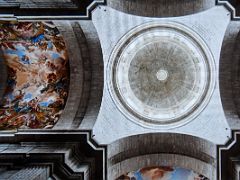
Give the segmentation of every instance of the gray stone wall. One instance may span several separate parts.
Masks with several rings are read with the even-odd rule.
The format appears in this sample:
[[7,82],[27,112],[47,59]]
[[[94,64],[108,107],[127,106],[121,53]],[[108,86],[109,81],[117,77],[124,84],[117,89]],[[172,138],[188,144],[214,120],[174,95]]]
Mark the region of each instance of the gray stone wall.
[[239,75],[240,66],[239,62],[240,58],[239,44],[240,36],[239,38],[240,22],[238,21],[231,21],[226,31],[223,43],[221,52],[220,65],[219,75],[220,83],[220,88],[221,98],[224,110],[225,115],[232,130],[233,129],[240,129],[239,113],[240,98],[239,100],[240,90],[240,73]]
[[182,154],[197,158],[208,163],[213,164],[215,163],[216,153],[216,148],[214,144],[205,140],[195,137],[187,135],[182,134],[166,133],[153,133],[151,134],[145,134],[132,136],[125,138],[119,140],[113,143],[108,146],[108,154],[109,164],[113,164],[138,155],[150,154],[161,153],[167,153]]
[[[99,39],[98,34],[92,22],[93,21],[78,21],[84,34],[86,38],[86,42],[89,53],[89,58],[91,65],[91,82],[90,93],[88,102],[88,106],[84,117],[79,127],[81,129],[92,129],[94,125],[98,115],[101,105],[103,93],[103,81],[104,77],[103,68],[103,57],[101,45]],[[86,59],[84,59],[85,63]]]
[[164,17],[181,16],[196,13],[202,11],[203,11],[212,7],[215,5],[215,0],[107,0],[107,5],[113,8],[126,13],[143,16],[156,17]]
[[70,72],[70,79],[69,94],[67,102],[64,110],[58,122],[54,127],[54,129],[76,129],[78,128],[86,130],[92,129],[98,115],[100,109],[102,97],[103,89],[103,63],[101,47],[96,31],[92,22],[90,21],[54,21],[63,36],[68,52],[69,56]]
[[70,23],[72,27],[81,52],[81,57],[78,58],[79,61],[81,61],[82,69],[81,68],[83,77],[81,85],[82,90],[78,92],[73,92],[75,93],[79,93],[81,96],[81,100],[80,100],[78,109],[72,125],[72,128],[78,128],[84,117],[88,106],[90,93],[91,89],[92,75],[92,69],[89,52],[88,46],[85,35],[84,34],[78,22],[75,21]]

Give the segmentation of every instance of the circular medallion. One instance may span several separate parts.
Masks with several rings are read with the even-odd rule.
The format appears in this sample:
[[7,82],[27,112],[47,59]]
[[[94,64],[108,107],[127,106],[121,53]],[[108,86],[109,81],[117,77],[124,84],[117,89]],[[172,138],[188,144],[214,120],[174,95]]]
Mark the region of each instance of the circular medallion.
[[163,69],[159,69],[161,70],[157,71],[156,76],[156,78],[160,81],[166,81],[168,77],[168,71]]
[[171,123],[180,124],[187,122],[195,117],[206,105],[214,88],[215,80],[214,75],[215,67],[213,58],[209,50],[201,38],[195,33],[183,25],[175,23],[149,23],[140,26],[132,30],[122,38],[115,48],[111,56],[109,65],[110,77],[110,91],[114,100],[121,111],[131,119],[139,123],[146,125],[150,124],[167,125]]

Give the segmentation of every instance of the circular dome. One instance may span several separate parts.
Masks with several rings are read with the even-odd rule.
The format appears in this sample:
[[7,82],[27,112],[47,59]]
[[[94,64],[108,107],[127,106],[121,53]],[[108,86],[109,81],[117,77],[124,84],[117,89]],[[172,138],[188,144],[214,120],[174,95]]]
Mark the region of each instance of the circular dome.
[[214,62],[210,52],[200,37],[189,29],[182,25],[175,23],[148,23],[134,29],[122,38],[114,50],[111,56],[110,63],[111,78],[110,89],[113,99],[117,104],[121,111],[127,111],[127,116],[139,122],[143,121],[156,124],[165,125],[170,123],[185,122],[197,115],[206,104],[213,89],[214,80],[212,72],[214,72]]

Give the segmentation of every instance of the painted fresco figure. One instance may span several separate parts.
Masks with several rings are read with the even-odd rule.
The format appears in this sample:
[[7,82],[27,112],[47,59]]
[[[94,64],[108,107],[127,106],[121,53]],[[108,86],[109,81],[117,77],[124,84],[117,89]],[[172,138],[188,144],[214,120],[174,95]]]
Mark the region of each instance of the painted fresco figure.
[[68,63],[68,58],[65,45],[62,37],[59,33],[54,24],[49,22],[15,22],[8,22],[0,23],[0,43],[8,70],[7,88],[6,88],[3,100],[0,104],[0,129],[29,128],[51,128],[56,123],[60,116],[65,105],[68,93],[69,70]]
[[117,180],[209,180],[209,179],[188,169],[174,167],[154,166],[150,166],[152,167],[147,167],[141,168],[141,169],[134,172],[130,172],[119,177]]

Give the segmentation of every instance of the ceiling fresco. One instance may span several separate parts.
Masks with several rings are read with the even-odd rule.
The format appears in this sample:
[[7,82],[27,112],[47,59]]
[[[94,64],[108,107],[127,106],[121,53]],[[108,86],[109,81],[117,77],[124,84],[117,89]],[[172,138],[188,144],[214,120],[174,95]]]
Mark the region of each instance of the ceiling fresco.
[[0,22],[0,43],[2,58],[7,67],[8,76],[6,89],[0,105],[0,130],[14,129],[19,128],[52,128],[53,126],[58,120],[64,108],[68,94],[69,74],[69,68],[67,51],[62,37],[53,23],[49,22]]
[[134,172],[130,172],[117,178],[117,180],[181,180],[210,180],[202,175],[200,175],[191,170],[178,167],[165,167],[155,166],[153,167],[146,167],[142,168],[139,170]]

